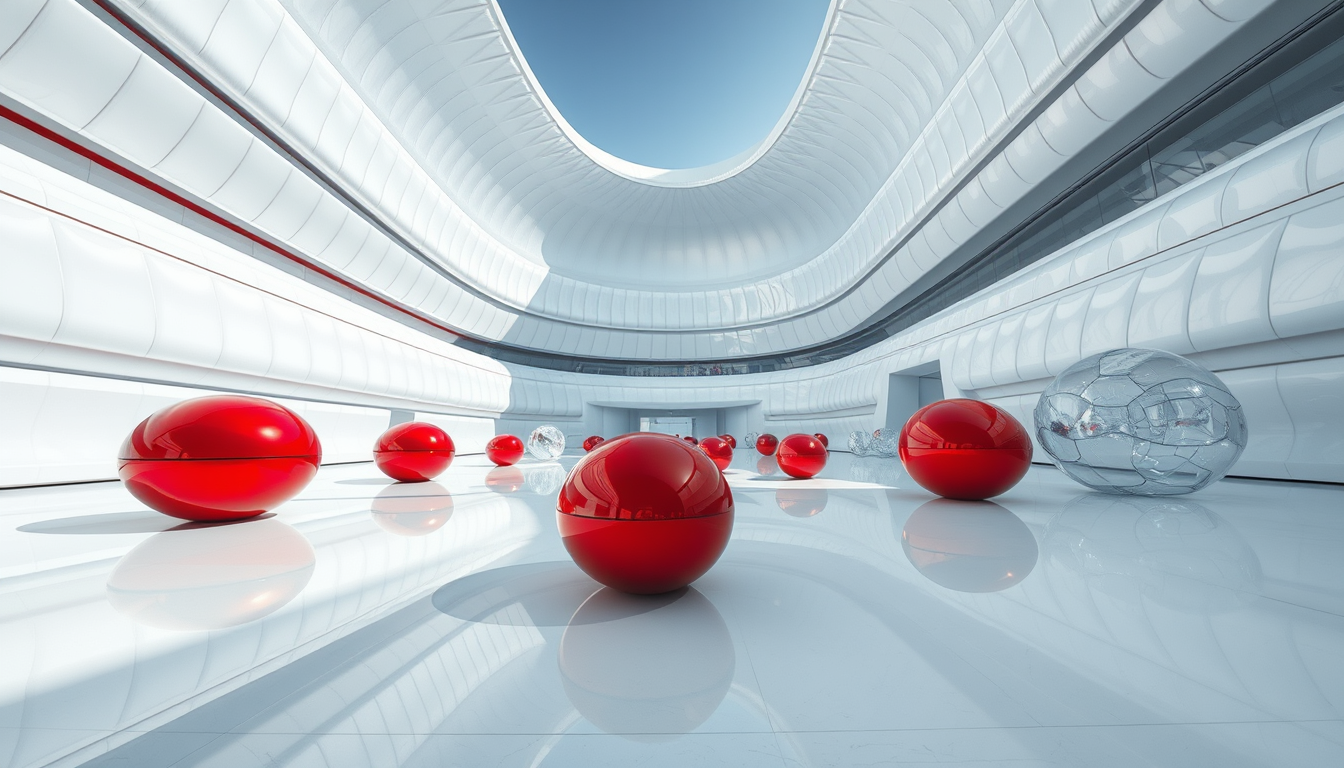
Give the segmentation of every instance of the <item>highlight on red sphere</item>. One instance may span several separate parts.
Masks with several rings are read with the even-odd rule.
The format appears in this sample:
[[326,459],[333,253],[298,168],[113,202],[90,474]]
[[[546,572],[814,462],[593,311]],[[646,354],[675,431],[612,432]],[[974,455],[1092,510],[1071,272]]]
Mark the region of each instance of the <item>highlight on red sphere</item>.
[[699,447],[716,465],[722,471],[727,469],[731,463],[733,456],[733,450],[726,441],[719,437],[709,437],[699,442]]
[[524,455],[524,446],[522,440],[516,436],[507,434],[493,437],[486,443],[486,457],[498,467],[510,466],[517,463]]
[[818,439],[824,447],[829,448],[829,441],[826,435],[822,433],[815,433],[814,437]]
[[723,440],[729,445],[731,449],[736,449],[737,445],[737,442],[734,436],[730,434],[723,434],[718,437]]
[[282,504],[303,489],[315,475],[321,460],[321,444],[311,426],[294,411],[266,399],[238,395],[222,395],[192,399],[166,407],[141,422],[128,437],[120,449],[118,473],[128,491],[145,505],[166,515],[192,521],[207,522],[242,519],[257,516]]
[[699,441],[693,436],[683,436],[681,439],[693,445],[698,445]]
[[565,547],[580,568],[600,583],[621,591],[639,594],[661,593],[684,587],[703,575],[720,558],[731,533],[734,516],[733,496],[722,473],[703,451],[678,438],[652,433],[636,433],[606,441],[576,463],[559,493],[556,521]]
[[585,452],[589,452],[599,444],[605,440],[601,436],[593,435],[585,439],[582,445]]
[[967,399],[950,399],[933,403],[915,412],[902,429],[899,439],[899,453],[906,470],[914,480],[927,490],[947,498],[969,500],[982,500],[1004,493],[1018,483],[1030,467],[1033,448],[1029,434],[1020,422],[1003,410],[989,403]]
[[814,435],[798,434],[790,434],[779,442],[775,455],[779,468],[786,474],[797,479],[807,479],[813,477],[825,467],[828,455],[827,449]]
[[755,446],[759,453],[765,456],[769,456],[774,454],[777,448],[779,441],[775,436],[769,433],[764,433],[758,437]]
[[426,482],[441,474],[451,463],[455,455],[455,446],[450,436],[441,427],[423,422],[408,422],[392,426],[381,435],[375,445],[374,456],[376,466],[387,476],[400,482]]

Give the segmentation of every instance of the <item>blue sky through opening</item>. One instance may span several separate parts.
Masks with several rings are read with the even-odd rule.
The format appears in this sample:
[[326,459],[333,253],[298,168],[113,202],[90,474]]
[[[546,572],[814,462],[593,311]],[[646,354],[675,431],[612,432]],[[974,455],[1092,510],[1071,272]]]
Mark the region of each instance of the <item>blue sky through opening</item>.
[[659,168],[692,168],[717,162],[742,152],[766,136],[781,117],[802,80],[825,21],[828,0],[498,0],[525,58],[550,99],[573,127],[592,144],[625,160]]

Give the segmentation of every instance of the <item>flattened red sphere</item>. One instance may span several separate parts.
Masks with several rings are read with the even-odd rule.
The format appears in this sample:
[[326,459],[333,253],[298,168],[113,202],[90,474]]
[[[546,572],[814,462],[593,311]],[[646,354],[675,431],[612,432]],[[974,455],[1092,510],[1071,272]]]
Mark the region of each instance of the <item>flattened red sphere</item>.
[[775,436],[769,433],[765,433],[760,435],[757,439],[755,447],[761,455],[769,456],[774,454],[777,448],[779,441]]
[[829,441],[826,435],[822,433],[815,433],[814,436],[816,438],[822,443],[823,447],[829,448]]
[[522,457],[524,453],[524,445],[520,438],[513,435],[499,435],[492,438],[486,445],[486,457],[497,466],[510,466],[517,463]]
[[639,594],[657,594],[686,586],[709,570],[723,552],[731,533],[734,516],[733,496],[724,477],[704,452],[674,437],[650,433],[636,433],[607,441],[579,460],[561,488],[557,506],[557,521],[564,545],[577,564],[594,579],[617,590]]
[[585,452],[589,452],[599,444],[605,440],[600,436],[594,435],[585,439],[582,446]]
[[730,434],[724,434],[719,437],[723,440],[734,450],[737,446],[737,442],[734,436]]
[[826,448],[814,435],[792,434],[787,436],[780,442],[776,451],[776,458],[781,471],[794,478],[805,479],[813,477],[825,467],[828,455]]
[[404,482],[424,482],[432,479],[443,472],[451,463],[455,455],[455,446],[450,436],[438,426],[421,422],[408,422],[391,427],[381,435],[375,446],[374,457],[377,467],[390,478]]
[[321,446],[315,432],[298,414],[276,403],[256,397],[229,395],[198,398],[163,408],[139,424],[126,439],[120,451],[119,474],[128,491],[143,503],[161,513],[187,520],[208,522],[254,517],[286,501],[305,487],[316,473],[321,459]]
[[683,436],[681,439],[693,445],[698,445],[698,439],[692,436]]
[[1032,445],[1028,431],[1011,415],[991,404],[970,399],[951,399],[937,402],[920,409],[905,424],[899,436],[899,453],[906,470],[915,481],[931,492],[951,499],[980,500],[1004,493],[1020,481],[1029,468],[1032,455]]
[[721,471],[726,470],[731,463],[733,456],[732,448],[720,437],[709,437],[699,442],[699,447],[715,464]]

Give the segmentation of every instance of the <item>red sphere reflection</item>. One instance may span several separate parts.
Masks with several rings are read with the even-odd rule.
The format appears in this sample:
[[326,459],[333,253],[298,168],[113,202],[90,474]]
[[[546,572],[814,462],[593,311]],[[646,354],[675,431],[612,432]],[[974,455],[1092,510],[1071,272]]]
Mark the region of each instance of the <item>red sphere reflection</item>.
[[815,436],[802,434],[792,434],[787,436],[779,443],[776,453],[777,463],[783,472],[794,478],[805,479],[813,477],[825,467],[828,455],[826,448]]
[[453,499],[447,489],[437,483],[430,482],[423,486],[416,486],[413,491],[404,486],[389,485],[372,501],[371,512],[374,522],[386,532],[405,537],[423,536],[441,528],[451,516],[453,511]]
[[830,444],[826,435],[822,433],[815,433],[814,437],[821,442],[822,446],[828,448]]
[[775,456],[764,456],[757,459],[756,470],[759,476],[769,476],[774,475],[779,468]]
[[321,457],[321,444],[311,427],[296,413],[276,403],[259,398],[229,395],[198,398],[164,408],[137,425],[120,450],[119,474],[128,491],[147,506],[170,516],[196,521],[220,521],[254,517],[283,503],[304,488],[317,472]]
[[1032,455],[1032,444],[1028,433],[1020,423],[1008,413],[988,403],[966,399],[952,399],[937,402],[920,409],[906,423],[899,436],[899,453],[906,470],[915,481],[928,490],[948,498],[968,500],[981,500],[1004,493],[1020,481],[1029,468]]
[[776,491],[776,501],[779,508],[787,514],[794,517],[809,517],[817,515],[824,510],[828,500],[828,493],[826,489],[790,487],[792,488],[781,488]]
[[585,439],[582,445],[585,452],[591,452],[596,446],[605,440],[600,436],[594,435]]
[[762,455],[769,456],[774,454],[778,445],[778,438],[768,432],[760,435],[757,439],[755,447]]
[[579,567],[600,583],[631,594],[656,594],[683,587],[703,575],[720,557],[731,533],[734,515],[733,496],[722,474],[706,454],[681,440],[653,433],[638,433],[607,441],[579,460],[560,490],[556,519],[564,545]]
[[387,477],[404,482],[424,482],[432,479],[443,472],[451,463],[455,454],[455,446],[449,435],[437,425],[420,422],[408,422],[391,427],[381,435],[375,446],[374,455],[376,465]]
[[728,444],[731,449],[735,449],[737,446],[737,442],[734,436],[730,434],[724,434],[719,437]]
[[509,466],[517,463],[522,457],[524,453],[524,445],[520,438],[513,435],[500,435],[492,438],[486,445],[486,457],[497,466]]
[[485,479],[485,484],[489,490],[503,494],[518,492],[525,484],[525,477],[521,469],[513,466],[498,466],[488,472]]
[[718,437],[707,437],[699,443],[699,447],[715,464],[721,471],[726,470],[731,463],[733,456],[732,448],[722,439]]

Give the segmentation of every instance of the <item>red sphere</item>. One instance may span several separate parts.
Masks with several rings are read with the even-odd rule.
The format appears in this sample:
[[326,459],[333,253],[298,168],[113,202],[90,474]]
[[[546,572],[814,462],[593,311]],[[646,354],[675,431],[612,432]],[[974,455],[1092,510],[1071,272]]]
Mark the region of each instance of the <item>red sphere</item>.
[[556,519],[563,543],[577,565],[595,580],[620,591],[639,594],[657,594],[684,587],[703,575],[721,556],[731,533],[734,516],[732,493],[722,474],[705,453],[675,438],[653,433],[636,433],[605,442],[578,461],[560,490]]
[[730,434],[724,434],[719,437],[728,444],[731,449],[735,449],[737,446],[737,442],[734,436]]
[[721,471],[726,470],[731,463],[733,456],[732,448],[722,439],[718,437],[709,437],[699,442],[699,447],[715,464]]
[[444,471],[451,463],[455,454],[455,446],[450,436],[438,426],[421,422],[408,422],[391,427],[381,435],[375,446],[374,457],[377,467],[386,475],[395,480],[405,482],[424,482],[432,479]]
[[698,439],[692,436],[683,436],[681,439],[693,445],[698,445]]
[[822,446],[828,448],[830,444],[826,435],[822,433],[815,433],[814,437],[821,442]]
[[802,434],[792,434],[787,436],[779,443],[776,453],[777,463],[783,472],[794,478],[805,479],[813,477],[825,467],[828,454],[826,448],[815,436]]
[[295,496],[316,474],[321,458],[321,445],[310,425],[294,412],[274,402],[254,397],[228,395],[204,397],[181,402],[163,409],[141,422],[127,438],[120,450],[119,474],[129,493],[158,512],[182,519],[206,522],[255,517]]
[[779,443],[778,439],[773,434],[765,433],[760,435],[757,439],[755,448],[763,455],[769,456],[774,454]]
[[986,402],[964,399],[952,399],[937,402],[920,409],[905,424],[899,436],[899,453],[906,470],[915,481],[928,490],[948,498],[968,500],[981,500],[1004,493],[1020,481],[1030,467],[1032,446],[1029,434],[1019,422],[1008,413]]
[[600,443],[604,442],[604,438],[594,435],[585,439],[582,446],[585,452],[590,452]]
[[486,445],[486,457],[497,466],[509,466],[518,462],[524,454],[524,447],[521,439],[513,435],[500,435],[492,438]]

